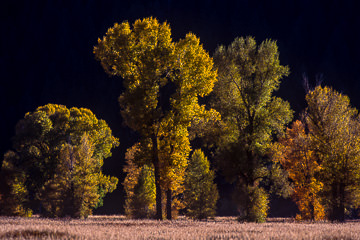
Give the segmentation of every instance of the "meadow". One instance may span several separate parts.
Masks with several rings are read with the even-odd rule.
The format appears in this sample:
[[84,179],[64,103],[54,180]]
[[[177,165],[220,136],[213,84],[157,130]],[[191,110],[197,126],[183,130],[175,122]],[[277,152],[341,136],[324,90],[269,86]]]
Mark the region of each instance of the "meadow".
[[290,239],[294,240],[299,239],[360,239],[360,222],[356,221],[347,221],[346,223],[336,224],[326,222],[316,223],[303,223],[295,222],[290,219],[269,219],[267,223],[255,224],[257,223],[240,223],[233,217],[216,217],[215,219],[204,221],[195,221],[182,217],[176,220],[171,221],[143,220],[133,220],[127,219],[123,216],[92,216],[87,219],[82,220],[78,219],[49,219],[36,217],[31,218],[9,217],[0,217],[0,239]]

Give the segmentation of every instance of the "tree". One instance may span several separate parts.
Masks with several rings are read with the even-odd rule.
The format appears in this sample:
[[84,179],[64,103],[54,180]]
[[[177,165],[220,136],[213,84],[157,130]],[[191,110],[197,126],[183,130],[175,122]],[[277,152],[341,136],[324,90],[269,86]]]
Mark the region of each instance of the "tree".
[[185,205],[187,209],[187,215],[194,218],[199,219],[204,219],[215,216],[216,212],[216,204],[219,196],[217,188],[214,182],[215,174],[214,170],[210,170],[210,164],[203,152],[199,148],[193,152],[190,160],[187,171],[185,181],[185,186],[184,197]]
[[355,108],[351,107],[349,98],[345,95],[339,93],[329,87],[325,87],[317,86],[314,90],[309,92],[306,96],[307,105],[306,114],[306,122],[308,125],[312,148],[318,159],[321,168],[319,177],[323,185],[323,192],[326,201],[325,204],[330,220],[335,221],[345,221],[345,209],[359,206],[360,195],[358,190],[360,181],[360,125],[358,112]]
[[128,149],[126,153],[125,158],[127,162],[124,168],[124,172],[127,174],[123,184],[126,193],[125,208],[125,215],[135,218],[149,218],[154,216],[155,210],[155,199],[156,191],[155,193],[154,171],[147,165],[142,165],[142,167],[138,167],[135,163],[135,157],[140,154],[139,143]]
[[288,103],[277,97],[273,97],[273,92],[279,88],[281,78],[289,74],[288,67],[280,65],[278,48],[275,41],[267,40],[257,46],[253,37],[237,38],[227,47],[222,46],[218,47],[214,55],[214,62],[218,69],[219,79],[215,86],[211,105],[221,114],[222,120],[225,125],[222,136],[218,142],[218,162],[223,173],[230,182],[235,182],[237,186],[237,200],[239,204],[240,218],[251,221],[264,221],[267,214],[268,202],[266,193],[261,186],[262,179],[270,174],[267,167],[269,161],[264,156],[269,149],[273,136],[283,132],[285,125],[292,119],[292,112]]
[[108,74],[122,77],[125,90],[119,98],[122,116],[126,124],[141,135],[142,147],[151,149],[151,156],[148,160],[154,169],[156,192],[156,219],[162,219],[162,190],[167,191],[167,217],[171,219],[171,207],[172,193],[183,180],[190,148],[188,137],[188,129],[194,117],[206,114],[205,107],[199,105],[198,98],[206,96],[211,92],[216,79],[216,72],[213,68],[213,62],[209,55],[203,48],[198,38],[193,34],[187,34],[185,38],[180,40],[176,43],[172,42],[170,26],[166,23],[161,24],[154,17],[135,21],[132,28],[127,21],[108,29],[106,34],[103,38],[98,40],[98,44],[94,49],[94,53]]
[[[54,177],[61,161],[66,161],[61,159],[64,150],[64,146],[79,148],[83,142],[82,137],[86,134],[89,142],[93,147],[91,159],[94,159],[94,172],[101,174],[101,168],[103,164],[103,159],[111,156],[111,149],[119,144],[117,139],[112,136],[111,130],[104,120],[99,120],[90,110],[83,108],[73,108],[69,109],[62,105],[49,104],[37,108],[36,111],[26,114],[24,118],[18,122],[14,139],[14,155],[16,156],[9,159],[10,163],[17,166],[18,170],[26,176],[25,187],[28,193],[27,203],[31,209],[38,209],[40,200],[39,195],[44,185]],[[101,202],[101,198],[109,189],[113,189],[116,182],[115,178],[110,178],[106,176],[102,176],[97,183],[97,190],[100,195],[97,202]]]
[[14,166],[13,162],[17,157],[14,152],[10,151],[5,154],[4,159],[2,166],[0,178],[1,187],[0,190],[0,215],[13,216],[24,216],[31,217],[32,213],[31,209],[27,208],[25,205],[28,194],[28,192],[25,186],[25,177],[24,173]]
[[40,193],[39,198],[45,211],[44,215],[52,217],[60,217],[69,216],[75,218],[85,218],[92,214],[92,209],[96,207],[101,196],[99,192],[99,185],[102,185],[103,193],[106,194],[115,190],[118,180],[117,178],[104,176],[98,168],[96,159],[91,156],[93,156],[94,146],[89,140],[85,133],[82,138],[79,146],[73,146],[67,143],[63,147],[60,154],[60,158],[53,178],[46,182]]
[[278,142],[274,144],[272,148],[273,152],[273,161],[278,162],[289,172],[289,176],[294,184],[294,188],[293,197],[300,211],[300,215],[296,219],[303,220],[320,220],[325,218],[325,210],[321,200],[321,192],[323,185],[318,177],[321,167],[318,162],[315,152],[312,149],[310,135],[305,132],[305,128],[304,123],[298,120],[293,123],[291,128],[287,128],[285,137],[280,138]]

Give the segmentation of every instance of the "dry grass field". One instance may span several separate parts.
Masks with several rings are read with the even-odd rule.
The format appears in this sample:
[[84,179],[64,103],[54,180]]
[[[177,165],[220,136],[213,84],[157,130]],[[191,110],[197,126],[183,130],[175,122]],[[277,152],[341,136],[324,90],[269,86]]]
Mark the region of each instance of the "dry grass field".
[[122,216],[93,216],[85,220],[63,219],[45,219],[37,217],[30,218],[4,217],[0,217],[0,239],[290,239],[294,240],[299,239],[360,239],[360,222],[354,221],[349,221],[343,224],[319,223],[297,223],[284,219],[269,219],[268,223],[259,224],[253,223],[238,223],[235,218],[228,217],[224,218],[217,217],[213,220],[205,221],[193,221],[182,217],[177,220],[173,221],[139,220],[129,220]]

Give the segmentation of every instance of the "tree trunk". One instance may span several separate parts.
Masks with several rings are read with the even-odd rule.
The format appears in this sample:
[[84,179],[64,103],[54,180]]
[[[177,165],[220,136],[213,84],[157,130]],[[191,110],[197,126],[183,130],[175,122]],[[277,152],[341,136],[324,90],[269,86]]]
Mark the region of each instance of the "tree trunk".
[[171,208],[172,204],[172,193],[171,189],[169,189],[166,191],[167,199],[166,206],[167,214],[167,218],[168,220],[172,220],[172,206]]
[[69,216],[73,218],[74,218],[78,217],[75,214],[75,209],[74,192],[74,185],[72,180],[71,179],[70,186],[70,187],[65,194],[63,213],[63,215],[64,217]]
[[310,220],[313,221],[315,220],[315,211],[314,207],[313,200],[310,201],[310,207],[309,205],[310,211]]
[[162,192],[160,182],[160,166],[158,152],[158,145],[157,138],[154,134],[152,137],[153,159],[154,169],[155,178],[156,194],[156,213],[155,218],[158,220],[163,220],[162,209]]
[[[255,221],[255,218],[253,213],[254,201],[254,187],[255,183],[254,178],[254,173],[255,167],[254,160],[255,162],[254,156],[251,150],[247,149],[246,151],[247,157],[248,170],[247,172],[246,187],[245,189],[247,193],[246,202],[245,200],[246,206],[246,220],[249,221]],[[250,145],[252,143],[249,143],[249,147]]]
[[[315,220],[315,211],[314,196],[311,192],[309,196],[310,198],[309,206],[310,210],[310,220],[313,221]],[[310,179],[311,178],[307,177],[307,180],[306,183],[308,187],[311,183],[310,184]]]
[[345,208],[344,204],[345,198],[345,188],[344,184],[340,183],[334,183],[332,186],[332,210],[330,218],[331,221],[336,222],[344,222],[345,220]]
[[345,202],[345,185],[342,183],[340,183],[340,195],[339,200],[340,198],[339,209],[339,216],[338,221],[343,222],[345,221],[345,204],[344,206]]
[[336,221],[337,204],[337,184],[335,183],[333,183],[331,187],[332,195],[331,205],[330,220],[333,221],[331,222]]

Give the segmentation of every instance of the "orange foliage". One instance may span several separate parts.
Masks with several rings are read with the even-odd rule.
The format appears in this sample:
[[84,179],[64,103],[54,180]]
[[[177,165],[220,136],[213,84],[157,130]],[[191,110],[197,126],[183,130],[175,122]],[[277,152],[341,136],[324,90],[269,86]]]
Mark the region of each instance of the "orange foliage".
[[291,128],[287,128],[286,135],[273,145],[273,160],[276,162],[280,162],[284,168],[288,171],[290,179],[294,182],[294,187],[293,198],[296,202],[300,211],[300,215],[296,216],[298,220],[319,220],[324,219],[325,215],[324,207],[320,201],[319,193],[322,189],[323,185],[320,181],[316,179],[316,175],[321,168],[317,161],[313,152],[310,147],[310,136],[306,134],[304,124],[298,120],[293,123]]

